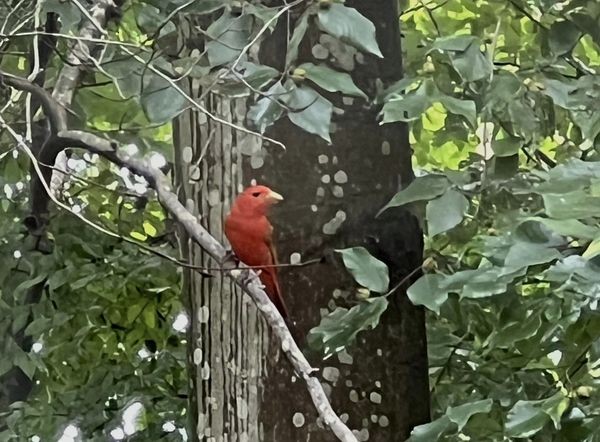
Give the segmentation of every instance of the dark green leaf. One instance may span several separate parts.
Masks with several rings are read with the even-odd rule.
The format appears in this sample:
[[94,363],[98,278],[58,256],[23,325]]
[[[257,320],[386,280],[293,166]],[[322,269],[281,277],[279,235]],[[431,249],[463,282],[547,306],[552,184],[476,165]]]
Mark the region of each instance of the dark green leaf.
[[408,186],[407,188],[399,192],[383,207],[379,213],[381,213],[389,208],[400,206],[416,201],[428,201],[445,193],[450,187],[450,182],[445,176],[441,175],[430,174],[424,176],[415,178]]
[[297,67],[306,71],[306,78],[312,81],[322,88],[330,92],[342,92],[343,94],[367,98],[366,94],[357,87],[349,74],[336,71],[324,65],[315,65],[311,63],[305,63]]
[[422,276],[413,284],[407,289],[407,294],[412,303],[416,305],[422,305],[438,314],[440,310],[440,306],[448,299],[449,292],[441,287],[441,284],[444,279],[443,276],[435,274],[428,274]]
[[348,310],[344,308],[338,308],[328,315],[323,318],[318,326],[311,329],[308,335],[307,340],[310,347],[323,353],[326,358],[340,351],[352,342],[360,331],[378,326],[380,315],[386,310],[388,303],[385,297],[377,297],[366,301],[362,302]]
[[345,266],[352,275],[358,284],[374,292],[383,293],[388,290],[389,282],[388,269],[386,264],[375,258],[363,247],[351,247],[353,248],[341,249],[336,250],[342,257]]
[[331,102],[312,89],[304,86],[300,86],[291,90],[289,94],[284,97],[286,103],[290,109],[287,115],[290,120],[296,125],[308,132],[319,136],[325,140],[331,143],[330,132],[329,134],[333,106]]
[[318,15],[318,23],[320,28],[331,35],[360,49],[383,58],[383,57],[376,40],[375,25],[353,8],[347,7],[339,3],[333,3],[328,9],[320,9]]
[[428,202],[426,210],[426,216],[428,224],[428,234],[432,237],[440,233],[446,232],[460,223],[463,219],[469,207],[469,203],[462,193],[453,189],[448,189],[443,195]]

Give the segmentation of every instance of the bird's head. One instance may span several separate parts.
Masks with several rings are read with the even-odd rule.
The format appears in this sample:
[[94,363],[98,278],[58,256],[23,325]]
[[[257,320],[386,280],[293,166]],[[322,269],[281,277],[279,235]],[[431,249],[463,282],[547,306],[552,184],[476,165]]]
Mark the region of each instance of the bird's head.
[[259,185],[251,186],[245,189],[237,198],[234,203],[234,207],[243,212],[248,213],[252,212],[253,213],[266,214],[269,208],[273,205],[283,200],[283,197],[278,193],[265,186]]

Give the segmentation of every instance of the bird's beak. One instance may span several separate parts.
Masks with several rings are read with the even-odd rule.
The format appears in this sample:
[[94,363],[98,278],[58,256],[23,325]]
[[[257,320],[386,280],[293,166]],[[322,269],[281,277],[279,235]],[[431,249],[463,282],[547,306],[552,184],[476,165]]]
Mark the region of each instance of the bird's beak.
[[268,199],[274,204],[275,204],[284,199],[283,196],[278,193],[271,190],[267,195],[267,199]]

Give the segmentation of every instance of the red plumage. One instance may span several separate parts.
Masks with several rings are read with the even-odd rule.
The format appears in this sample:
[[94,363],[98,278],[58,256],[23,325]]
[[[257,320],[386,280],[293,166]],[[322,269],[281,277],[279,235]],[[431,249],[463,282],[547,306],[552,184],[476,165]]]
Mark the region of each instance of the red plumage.
[[225,221],[224,232],[230,243],[233,251],[239,260],[251,267],[256,267],[260,272],[259,278],[265,287],[265,291],[285,320],[289,317],[279,286],[276,267],[269,267],[277,264],[277,258],[272,239],[273,228],[267,217],[269,208],[274,204],[283,199],[280,195],[265,186],[251,186],[237,197]]

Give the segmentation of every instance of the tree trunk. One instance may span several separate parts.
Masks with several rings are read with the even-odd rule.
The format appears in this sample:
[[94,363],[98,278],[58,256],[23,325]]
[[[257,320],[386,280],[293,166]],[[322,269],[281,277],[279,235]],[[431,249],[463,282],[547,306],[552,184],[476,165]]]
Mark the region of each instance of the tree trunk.
[[[192,440],[232,441],[259,441],[259,423],[258,418],[260,381],[264,375],[264,355],[268,340],[266,327],[250,298],[245,296],[222,275],[207,279],[191,271],[184,271],[184,295],[188,303],[190,322],[188,333],[188,365],[191,379],[190,418],[192,422]],[[259,140],[210,121],[204,115],[194,111],[187,111],[174,126],[176,152],[175,165],[180,199],[220,241],[224,241],[222,225],[231,201],[241,187],[241,145],[249,146]],[[245,103],[240,100],[218,100],[209,98],[204,104],[212,113],[230,121],[242,124],[245,113]],[[182,235],[180,243],[184,260],[196,265],[218,267],[198,246]],[[192,96],[199,97],[199,91],[189,88]]]
[[[329,97],[344,113],[334,120],[336,128],[331,145],[298,129],[286,120],[279,123],[270,135],[285,143],[286,152],[271,147],[263,168],[245,173],[284,195],[285,199],[273,216],[280,261],[289,261],[292,253],[300,253],[303,261],[337,248],[363,245],[390,267],[391,288],[422,263],[422,235],[416,219],[406,211],[398,210],[375,219],[375,215],[390,198],[413,179],[407,127],[403,124],[378,125],[376,109],[367,109],[363,100],[341,100]],[[393,296],[379,326],[375,330],[360,333],[358,343],[336,360],[319,361],[315,356],[312,362],[322,368],[323,380],[331,386],[334,410],[347,414],[350,428],[357,430],[359,440],[388,442],[405,440],[413,426],[429,421],[429,395],[424,310],[412,305],[404,293],[408,283]],[[293,375],[288,364],[277,361],[270,363],[261,410],[261,420],[265,428],[264,441],[335,441],[332,435],[315,422],[316,414],[301,382],[292,383]],[[345,305],[344,297],[352,301],[355,285],[341,265],[329,260],[326,264],[301,268],[281,269],[282,288],[293,319],[304,334],[319,323],[323,310],[336,304]],[[380,60],[370,56],[355,56],[337,62],[352,70],[353,79],[373,97],[377,81],[386,86],[403,77],[398,13],[395,0],[347,1],[373,22],[377,29],[378,42],[385,58]],[[264,61],[277,66],[284,57],[285,39],[274,37],[263,51]],[[311,47],[304,49],[304,61],[310,61]],[[330,56],[336,49],[329,46]]]
[[[218,238],[223,240],[222,223],[234,195],[254,178],[283,194],[286,200],[272,214],[280,260],[287,263],[295,253],[303,260],[328,254],[327,263],[307,267],[280,269],[284,296],[301,336],[318,324],[325,309],[352,302],[355,285],[341,264],[328,252],[335,248],[363,245],[390,267],[391,287],[422,264],[422,236],[416,219],[402,209],[375,219],[375,214],[399,188],[406,186],[413,178],[407,128],[402,124],[379,126],[376,109],[366,108],[364,101],[329,97],[344,113],[336,118],[332,146],[292,125],[287,119],[278,123],[270,135],[286,143],[286,152],[275,146],[262,146],[257,139],[214,123],[194,111],[187,111],[175,125],[176,181],[182,201],[197,214],[202,214],[202,222]],[[190,440],[294,442],[299,441],[332,441],[336,438],[316,420],[317,415],[304,386],[269,339],[269,332],[251,302],[221,277],[205,279],[186,271],[183,284],[190,310],[189,355],[192,394],[190,413],[194,428]],[[351,428],[355,429],[359,440],[390,442],[407,438],[413,426],[429,421],[429,397],[424,312],[410,303],[405,294],[406,285],[394,295],[377,329],[360,334],[358,342],[335,360],[321,361],[318,355],[312,355],[314,365],[320,368],[337,413],[345,413]],[[378,82],[388,85],[402,77],[400,41],[396,0],[347,1],[375,23],[384,60],[357,54],[343,60],[359,86],[373,95]],[[287,30],[283,19],[272,36],[263,44],[262,61],[279,67],[285,56]],[[244,125],[245,103],[239,101],[211,98],[202,104],[219,117]],[[214,266],[198,247],[182,237],[182,256],[193,264]],[[190,95],[198,97],[200,92],[190,87]],[[311,54],[310,46],[300,52]]]

